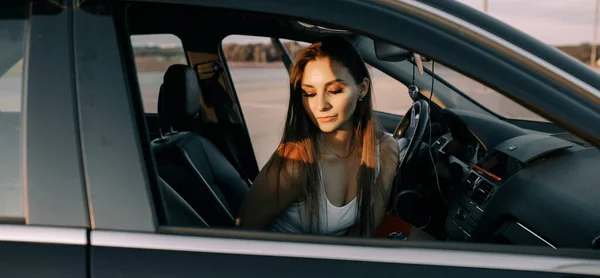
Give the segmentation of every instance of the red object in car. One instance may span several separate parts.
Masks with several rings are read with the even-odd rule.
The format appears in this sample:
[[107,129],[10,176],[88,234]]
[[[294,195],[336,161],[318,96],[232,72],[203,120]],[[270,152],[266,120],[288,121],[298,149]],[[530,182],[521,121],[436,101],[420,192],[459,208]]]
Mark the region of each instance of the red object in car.
[[382,223],[376,232],[376,237],[380,237],[387,238],[390,233],[395,232],[400,232],[404,233],[407,237],[410,236],[411,227],[412,225],[398,217],[391,215],[391,213],[386,213]]

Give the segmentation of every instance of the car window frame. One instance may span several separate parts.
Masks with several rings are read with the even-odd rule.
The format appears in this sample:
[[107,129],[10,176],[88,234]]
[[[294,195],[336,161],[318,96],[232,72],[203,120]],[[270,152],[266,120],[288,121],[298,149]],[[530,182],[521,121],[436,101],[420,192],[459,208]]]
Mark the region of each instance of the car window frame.
[[54,277],[82,277],[89,273],[89,230],[90,225],[84,174],[80,150],[76,85],[71,77],[75,70],[71,52],[72,34],[71,20],[73,5],[58,6],[45,1],[22,1],[31,9],[25,35],[26,43],[24,55],[21,130],[22,153],[23,199],[24,217],[10,220],[0,216],[0,253],[3,276],[35,277],[40,275]]
[[[157,230],[161,209],[156,207],[161,205],[157,195],[152,195],[152,192],[159,192],[155,166],[153,161],[140,91],[135,70],[134,58],[126,22],[125,6],[115,3],[114,7],[105,12],[90,12],[86,9],[98,9],[94,5],[73,10],[74,61],[78,70],[75,76],[77,87],[79,116],[83,163],[86,169],[87,198],[90,209],[90,225],[92,229],[117,230],[125,230],[141,232],[153,232]],[[94,26],[94,32],[90,32],[87,26]]]

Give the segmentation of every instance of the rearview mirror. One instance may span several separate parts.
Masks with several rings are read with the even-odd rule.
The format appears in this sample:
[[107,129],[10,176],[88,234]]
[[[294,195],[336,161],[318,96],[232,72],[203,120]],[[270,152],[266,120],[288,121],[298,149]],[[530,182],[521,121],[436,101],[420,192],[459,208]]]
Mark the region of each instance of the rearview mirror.
[[422,62],[430,62],[430,59],[417,53],[412,52],[397,46],[385,42],[374,40],[374,46],[375,52],[377,59],[382,61],[393,62],[398,62],[413,58],[420,74],[423,75],[423,67]]
[[400,47],[384,42],[375,40],[374,43],[375,52],[377,59],[382,60],[380,61],[397,62],[404,61],[412,56],[411,52]]

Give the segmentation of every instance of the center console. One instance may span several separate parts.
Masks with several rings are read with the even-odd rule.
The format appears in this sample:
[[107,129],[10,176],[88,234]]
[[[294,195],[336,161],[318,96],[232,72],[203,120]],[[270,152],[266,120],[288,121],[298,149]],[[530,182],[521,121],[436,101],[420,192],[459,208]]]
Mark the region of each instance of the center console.
[[543,159],[546,154],[573,146],[569,142],[545,135],[534,134],[516,137],[498,145],[472,167],[462,182],[455,190],[446,220],[446,228],[449,239],[461,241],[470,241],[474,231],[488,203],[494,195],[504,184],[509,179],[523,169],[537,160]]
[[514,158],[500,151],[494,151],[472,167],[469,173],[462,183],[457,189],[454,196],[456,201],[451,204],[446,222],[447,231],[450,238],[458,240],[466,241],[470,240],[472,233],[485,209],[486,204],[491,198],[497,189],[503,185],[503,182],[511,177],[519,171],[524,168],[525,164]]

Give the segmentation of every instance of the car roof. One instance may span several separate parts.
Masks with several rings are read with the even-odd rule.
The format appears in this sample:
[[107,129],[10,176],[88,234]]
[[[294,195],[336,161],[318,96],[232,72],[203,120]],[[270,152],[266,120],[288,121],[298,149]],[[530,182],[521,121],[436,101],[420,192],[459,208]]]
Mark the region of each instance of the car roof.
[[[132,35],[148,34],[171,33],[181,38],[196,37],[201,37],[205,40],[220,40],[229,35],[233,34],[280,38],[308,42],[314,42],[325,36],[335,35],[347,37],[355,37],[356,35],[339,27],[331,26],[324,28],[316,24],[278,16],[220,8],[192,7],[177,5],[170,5],[147,3],[133,3],[130,9],[130,31]],[[165,20],[151,25],[147,22],[152,22],[151,18],[161,17]],[[190,49],[199,51],[203,49]],[[161,6],[159,10],[156,5]],[[327,29],[331,28],[336,30]]]

